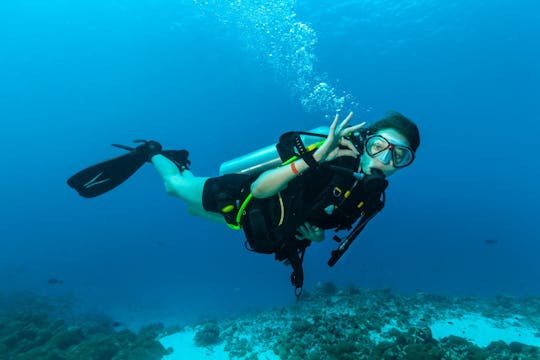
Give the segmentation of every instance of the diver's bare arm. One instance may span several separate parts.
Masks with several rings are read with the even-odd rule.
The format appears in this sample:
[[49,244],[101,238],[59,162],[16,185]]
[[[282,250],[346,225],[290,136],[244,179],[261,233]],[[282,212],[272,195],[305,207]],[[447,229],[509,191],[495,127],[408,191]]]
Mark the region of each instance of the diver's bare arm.
[[[329,133],[325,141],[313,154],[315,161],[319,163],[332,160],[341,156],[353,156],[355,157],[359,155],[358,151],[350,141],[344,138],[344,136],[361,128],[365,123],[349,127],[346,126],[353,116],[352,111],[338,127],[339,116],[336,115],[330,127]],[[284,189],[291,180],[309,168],[306,162],[302,159],[298,159],[290,165],[281,167],[263,172],[251,186],[251,192],[255,198],[264,198],[272,196]],[[296,173],[293,170],[293,163]]]
[[[255,198],[264,198],[272,196],[276,194],[280,191],[286,188],[287,184],[297,176],[293,171],[292,165],[288,165],[269,170],[261,174],[251,185],[251,192]],[[294,161],[294,165],[298,173],[304,172],[308,167],[307,163],[302,159]]]

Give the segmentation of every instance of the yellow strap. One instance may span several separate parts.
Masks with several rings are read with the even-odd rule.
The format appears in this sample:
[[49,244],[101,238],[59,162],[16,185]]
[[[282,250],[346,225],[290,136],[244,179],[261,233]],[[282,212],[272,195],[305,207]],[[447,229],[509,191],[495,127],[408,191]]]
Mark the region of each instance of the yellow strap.
[[231,212],[233,209],[234,211],[235,206],[231,204],[224,206],[221,210],[221,212],[226,213],[224,214]]
[[284,207],[283,200],[281,194],[281,192],[278,192],[278,198],[280,206],[280,219],[278,225],[279,226],[281,226],[283,222],[284,218]]

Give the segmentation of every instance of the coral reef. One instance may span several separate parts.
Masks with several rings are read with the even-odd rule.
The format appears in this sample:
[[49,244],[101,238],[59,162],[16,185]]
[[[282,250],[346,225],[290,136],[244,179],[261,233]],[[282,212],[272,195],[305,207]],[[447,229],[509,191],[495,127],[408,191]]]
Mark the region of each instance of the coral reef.
[[[540,359],[540,349],[530,344],[540,344],[540,300],[536,298],[517,298],[501,296],[490,299],[467,297],[454,297],[421,293],[410,295],[395,294],[388,289],[366,290],[351,286],[341,289],[330,283],[320,283],[311,291],[306,291],[299,302],[281,308],[214,321],[208,321],[184,328],[165,328],[160,324],[147,325],[135,333],[102,314],[73,314],[73,300],[53,300],[30,294],[8,297],[0,296],[0,359],[21,360],[39,359],[48,360],[157,360],[172,353],[172,348],[165,349],[158,340],[173,332],[186,330],[188,343],[171,355],[184,356],[185,346],[199,346],[212,358],[218,350],[230,359],[343,360],[523,360]],[[491,325],[492,337],[477,339],[478,334],[485,335]],[[459,330],[452,333],[441,332],[441,323],[447,329]],[[459,328],[457,323],[467,323],[469,328]],[[504,337],[517,329],[511,337]]]
[[[464,337],[452,335],[438,339],[434,338],[430,327],[433,322],[452,317],[458,318],[465,313],[489,314],[490,318],[507,321],[509,314],[520,314],[515,321],[537,329],[539,324],[538,298],[517,299],[502,297],[494,299],[458,298],[420,293],[410,296],[394,294],[388,289],[369,291],[350,286],[343,290],[330,283],[321,283],[311,292],[306,292],[299,303],[282,308],[213,323],[212,327],[219,328],[219,336],[231,358],[244,359],[257,359],[261,353],[271,351],[282,360],[353,360],[504,360],[510,359],[521,360],[540,359],[540,348],[516,342],[493,341],[487,346],[481,347]],[[197,332],[197,336],[205,337],[216,332],[205,325]]]
[[195,344],[198,346],[204,347],[214,345],[220,342],[220,332],[219,328],[215,322],[207,322],[198,328],[194,338]]
[[114,328],[112,320],[101,314],[94,316],[87,314],[75,317],[69,310],[69,304],[58,302],[32,294],[18,294],[0,298],[0,355],[0,359],[21,360],[127,360],[157,360],[170,353],[156,340],[167,332],[162,325],[150,325],[143,328],[137,333],[124,329],[117,332]]

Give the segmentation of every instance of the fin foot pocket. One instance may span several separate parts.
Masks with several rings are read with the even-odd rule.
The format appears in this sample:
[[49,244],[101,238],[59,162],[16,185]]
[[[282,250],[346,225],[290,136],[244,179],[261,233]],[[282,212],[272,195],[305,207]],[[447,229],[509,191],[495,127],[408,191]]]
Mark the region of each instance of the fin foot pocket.
[[191,161],[189,160],[188,159],[189,152],[186,150],[166,150],[161,152],[162,155],[166,157],[170,160],[173,161],[180,171],[189,170],[189,166],[191,165]]

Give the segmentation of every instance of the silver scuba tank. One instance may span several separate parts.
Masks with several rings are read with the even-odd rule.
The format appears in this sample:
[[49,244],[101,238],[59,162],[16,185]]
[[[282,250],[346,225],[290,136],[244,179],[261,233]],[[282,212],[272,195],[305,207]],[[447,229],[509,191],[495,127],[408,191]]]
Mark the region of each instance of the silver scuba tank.
[[[245,174],[259,174],[267,170],[275,168],[281,165],[282,161],[276,148],[276,143],[259,149],[225,162],[221,164],[219,171],[219,175],[238,173]],[[301,139],[306,147],[321,141],[323,138],[315,136],[301,135]],[[308,131],[309,132],[318,134],[327,135],[329,131],[329,126],[321,126]]]

